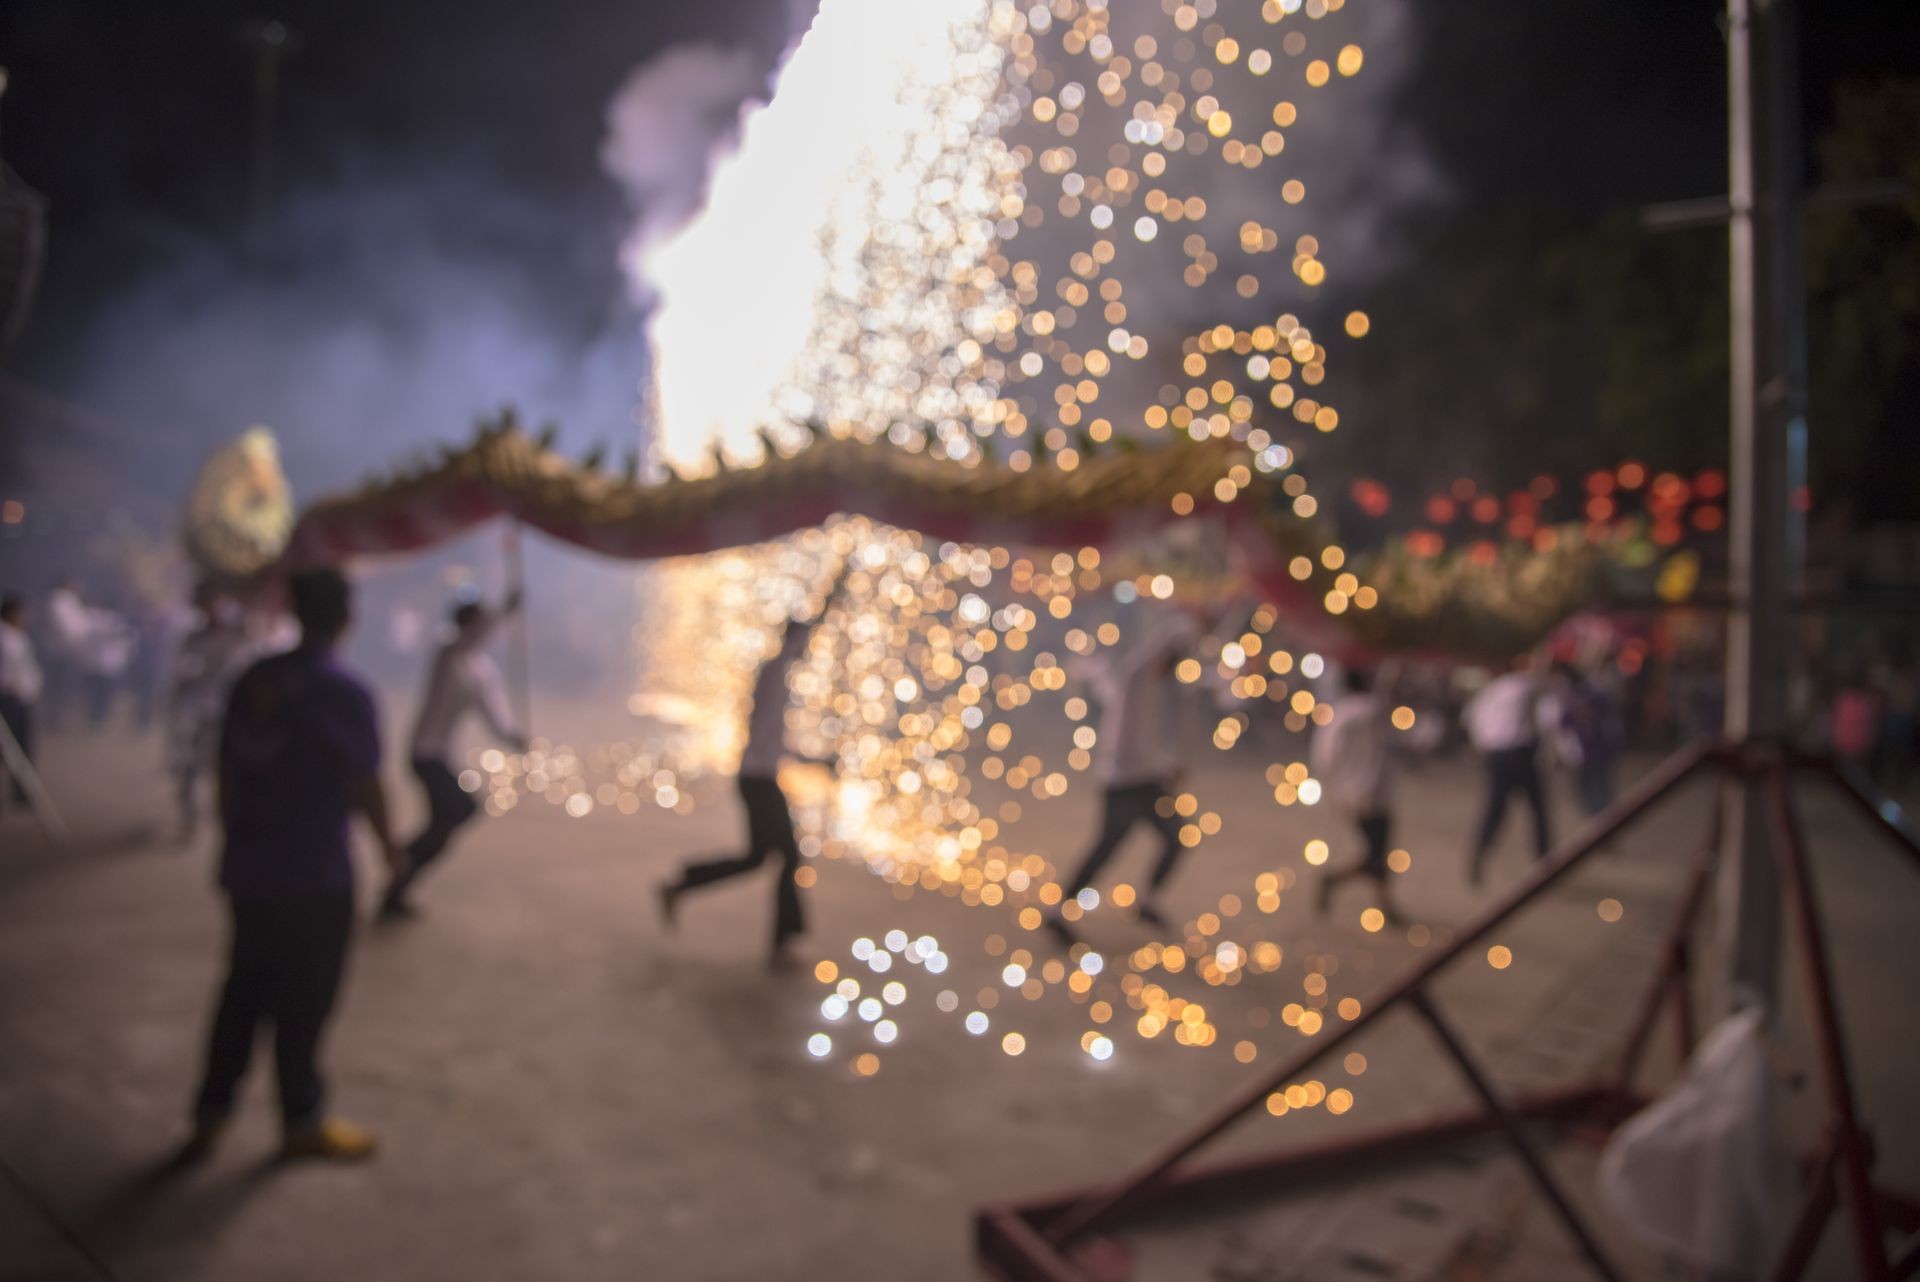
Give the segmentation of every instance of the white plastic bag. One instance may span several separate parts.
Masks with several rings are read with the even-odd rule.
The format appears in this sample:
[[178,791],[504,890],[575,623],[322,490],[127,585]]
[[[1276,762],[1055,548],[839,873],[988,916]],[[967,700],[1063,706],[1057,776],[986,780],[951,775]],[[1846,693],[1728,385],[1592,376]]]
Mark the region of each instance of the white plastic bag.
[[1722,1278],[1761,1277],[1774,1254],[1781,1217],[1778,1213],[1792,1174],[1773,1118],[1776,1084],[1763,1033],[1764,1010],[1750,1007],[1727,1018],[1700,1044],[1671,1089],[1615,1130],[1600,1159],[1599,1182],[1603,1197],[1644,1242]]

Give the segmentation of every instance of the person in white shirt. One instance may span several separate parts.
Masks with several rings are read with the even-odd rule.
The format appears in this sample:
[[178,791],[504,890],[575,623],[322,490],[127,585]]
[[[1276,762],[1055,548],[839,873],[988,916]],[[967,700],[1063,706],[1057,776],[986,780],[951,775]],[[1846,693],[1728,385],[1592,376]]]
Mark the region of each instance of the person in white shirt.
[[[42,692],[44,681],[27,629],[27,611],[24,599],[16,595],[0,596],[0,721],[11,734],[24,756],[31,761],[33,746],[33,712]],[[15,804],[27,805],[28,799],[18,779],[10,779],[10,793]],[[0,762],[0,773],[5,773],[4,764]]]
[[1387,892],[1393,770],[1390,755],[1390,706],[1391,675],[1383,673],[1378,691],[1374,675],[1355,665],[1343,672],[1344,693],[1332,700],[1332,721],[1315,732],[1308,758],[1313,777],[1321,783],[1323,801],[1349,815],[1364,843],[1360,861],[1324,876],[1319,884],[1317,906],[1321,915],[1327,913],[1336,887],[1357,876],[1373,882],[1376,905],[1390,921],[1400,919]]
[[520,607],[517,591],[494,612],[475,601],[463,601],[452,613],[454,636],[438,649],[430,668],[428,686],[412,733],[410,766],[423,787],[430,814],[422,831],[408,844],[406,865],[394,875],[381,902],[380,915],[387,920],[415,917],[418,911],[408,895],[419,875],[445,852],[454,833],[478,813],[478,805],[461,785],[451,763],[454,735],[469,712],[477,712],[500,740],[520,752],[527,748],[527,738],[512,716],[500,670],[483,648],[497,623]]
[[127,619],[119,611],[103,608],[90,608],[89,627],[80,655],[80,660],[87,700],[87,715],[89,726],[97,730],[106,725],[113,710],[116,697],[123,685],[134,654],[135,638]]
[[82,599],[73,578],[63,576],[48,594],[45,604],[46,723],[49,730],[59,730],[81,690],[85,654],[92,629],[92,612]]
[[1529,662],[1524,658],[1506,672],[1488,682],[1471,699],[1462,713],[1469,740],[1485,762],[1489,790],[1469,863],[1469,880],[1477,886],[1483,878],[1485,857],[1495,841],[1513,793],[1522,794],[1532,812],[1536,857],[1544,858],[1552,847],[1550,814],[1539,765],[1541,685]]
[[[1150,824],[1160,839],[1147,894],[1138,903],[1140,918],[1159,927],[1167,921],[1159,896],[1184,854],[1173,794],[1183,773],[1178,710],[1171,702],[1181,696],[1174,673],[1182,652],[1194,643],[1196,628],[1186,615],[1175,615],[1153,628],[1119,661],[1088,663],[1083,669],[1100,708],[1096,741],[1103,794],[1102,823],[1095,841],[1065,885],[1063,898],[1072,899],[1092,884],[1136,824]],[[1071,942],[1071,931],[1056,913],[1047,918],[1054,933]]]
[[785,735],[790,698],[789,671],[805,656],[812,638],[828,610],[824,609],[810,621],[790,621],[775,654],[761,665],[754,684],[745,745],[738,770],[737,787],[746,814],[748,835],[746,852],[686,863],[677,877],[658,887],[660,910],[669,929],[675,924],[680,897],[690,890],[751,873],[761,867],[770,855],[779,856],[771,961],[776,967],[785,963],[791,939],[804,931],[805,923],[795,875],[801,864],[802,856],[786,798],[777,781],[778,764],[786,754]]

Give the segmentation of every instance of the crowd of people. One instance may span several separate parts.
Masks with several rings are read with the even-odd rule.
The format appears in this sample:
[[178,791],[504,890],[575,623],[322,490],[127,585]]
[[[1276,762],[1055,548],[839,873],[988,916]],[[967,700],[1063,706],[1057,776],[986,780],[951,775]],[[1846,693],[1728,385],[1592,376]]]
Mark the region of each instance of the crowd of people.
[[[392,826],[374,695],[336,656],[353,619],[353,589],[337,570],[292,575],[284,612],[247,607],[214,591],[203,592],[167,647],[165,754],[183,838],[197,832],[209,781],[217,781],[220,883],[230,922],[226,971],[210,1023],[186,1160],[210,1155],[223,1134],[260,1027],[271,1025],[286,1153],[349,1160],[373,1153],[375,1136],[329,1111],[318,1055],[353,937],[354,879],[349,830],[355,815],[368,827],[388,867],[377,916],[388,923],[418,916],[417,886],[479,809],[458,778],[458,730],[470,719],[482,720],[497,742],[523,752],[529,742],[486,645],[501,621],[520,607],[517,593],[493,608],[470,596],[455,603],[446,639],[433,654],[406,752],[428,813],[419,833],[403,841]],[[1609,806],[1631,719],[1614,663],[1575,664],[1530,653],[1483,679],[1436,718],[1427,714],[1460,687],[1392,664],[1329,666],[1320,679],[1330,718],[1316,718],[1307,755],[1324,804],[1351,830],[1356,856],[1321,873],[1313,901],[1324,914],[1341,888],[1359,881],[1386,922],[1406,918],[1390,891],[1398,777],[1417,751],[1463,742],[1479,759],[1486,784],[1477,821],[1462,837],[1464,875],[1477,886],[1514,802],[1525,808],[1532,853],[1545,858],[1554,844],[1550,770],[1563,769],[1588,816]],[[1098,832],[1062,880],[1062,900],[1088,905],[1131,831],[1144,825],[1155,838],[1154,862],[1135,911],[1152,926],[1169,922],[1163,896],[1185,853],[1177,807],[1190,739],[1185,712],[1205,698],[1186,668],[1204,629],[1171,608],[1119,651],[1088,658],[1073,674],[1097,713]],[[778,966],[806,925],[796,879],[803,855],[779,776],[791,706],[788,682],[828,613],[790,620],[756,678],[737,785],[747,825],[744,849],[689,863],[657,890],[665,923],[674,925],[686,894],[773,866],[772,957]],[[142,635],[61,581],[33,611],[22,596],[0,597],[0,715],[13,801],[23,802],[40,710],[82,691],[92,727],[112,697],[89,684],[106,656],[127,664]],[[1829,702],[1826,739],[1836,755],[1885,768],[1895,739],[1915,735],[1917,687],[1911,681],[1888,689],[1842,681]],[[1430,733],[1419,747],[1403,734],[1406,701],[1424,703]],[[1064,947],[1078,941],[1058,907],[1044,921]]]

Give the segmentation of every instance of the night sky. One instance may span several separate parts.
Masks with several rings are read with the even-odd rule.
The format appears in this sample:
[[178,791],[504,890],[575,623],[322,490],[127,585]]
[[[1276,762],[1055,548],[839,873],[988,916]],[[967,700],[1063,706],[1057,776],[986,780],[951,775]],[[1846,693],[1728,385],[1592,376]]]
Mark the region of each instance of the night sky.
[[[784,0],[683,4],[574,0],[539,7],[458,0],[308,0],[265,11],[250,0],[180,0],[163,6],[92,0],[10,0],[0,11],[0,57],[13,73],[0,139],[11,165],[52,200],[53,243],[38,310],[10,360],[16,374],[54,387],[82,382],[69,357],[88,326],[126,283],[166,264],[184,242],[237,245],[241,235],[251,94],[250,55],[239,35],[248,18],[278,17],[303,37],[285,69],[276,142],[277,189],[284,194],[419,179],[441,247],[520,261],[556,327],[599,325],[618,288],[608,264],[629,215],[595,158],[606,102],[630,70],[666,45],[693,40],[763,43],[771,67],[787,18]],[[1723,55],[1714,0],[1417,0],[1419,68],[1404,89],[1403,120],[1420,135],[1462,205],[1528,202],[1583,217],[1617,207],[1719,192],[1724,179]],[[1806,103],[1817,131],[1839,79],[1920,70],[1920,6],[1905,0],[1857,0],[1837,6],[1807,6]],[[371,224],[293,240],[294,270],[325,271],[329,252],[383,235]]]
[[[739,42],[763,31],[771,67],[786,23],[782,0],[729,0],[723,5],[667,5],[618,0],[572,0],[539,8],[445,0],[331,0],[262,7],[247,0],[182,0],[162,6],[95,0],[11,0],[0,12],[0,56],[12,71],[2,136],[9,163],[52,200],[54,232],[39,314],[19,359],[27,367],[53,359],[125,276],[157,265],[179,235],[240,241],[253,91],[252,54],[240,35],[250,19],[275,17],[300,34],[302,47],[285,62],[276,132],[276,185],[280,193],[454,173],[525,197],[539,221],[516,220],[515,237],[542,242],[543,269],[603,291],[626,213],[595,159],[607,100],[634,66],[670,44],[701,40]],[[442,220],[445,235],[483,238],[502,233],[485,209],[466,206]]]

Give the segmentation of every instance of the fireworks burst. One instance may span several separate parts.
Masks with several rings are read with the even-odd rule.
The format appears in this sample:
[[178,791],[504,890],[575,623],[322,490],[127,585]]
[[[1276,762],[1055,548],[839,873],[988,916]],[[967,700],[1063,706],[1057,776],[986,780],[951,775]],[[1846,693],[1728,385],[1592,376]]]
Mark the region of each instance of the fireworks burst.
[[[809,425],[977,466],[990,453],[1015,468],[1077,469],[1090,451],[1178,436],[1240,442],[1246,457],[1213,495],[1228,502],[1260,472],[1275,473],[1298,516],[1316,511],[1295,454],[1341,421],[1325,394],[1328,349],[1299,313],[1312,310],[1332,268],[1299,217],[1307,189],[1288,169],[1288,132],[1366,59],[1332,30],[1345,0],[1050,0],[826,0],[732,152],[715,166],[707,210],[635,269],[662,299],[650,325],[657,372],[650,412],[659,459],[682,471],[753,464],[765,448],[804,449]],[[1079,944],[1062,958],[1025,946],[1049,909],[1068,919],[1130,909],[1130,886],[1069,900],[1043,854],[1011,848],[1006,833],[1023,809],[1062,796],[1088,769],[1099,738],[1068,667],[1113,646],[1181,589],[1180,572],[1150,559],[1103,565],[1100,551],[931,546],[916,535],[851,519],[781,544],[655,572],[635,708],[688,726],[669,752],[618,745],[581,755],[563,748],[481,761],[492,809],[534,792],[583,815],[595,806],[688,808],[688,779],[729,768],[739,749],[739,709],[771,631],[845,565],[848,588],[792,678],[791,741],[838,764],[833,783],[786,777],[803,815],[808,856],[855,861],[900,888],[939,893],[994,915],[975,950],[885,931],[820,964],[822,1026],[807,1050],[826,1058],[867,1027],[853,1071],[870,1076],[897,1035],[909,987],[929,992],[938,1015],[1018,1056],[1026,1036],[995,1024],[1000,993],[1059,994],[1087,1009],[1086,1056],[1112,1058],[1121,1029],[1199,1049],[1221,1042],[1203,992],[1281,969],[1286,954],[1260,930],[1298,873],[1278,867],[1166,938],[1110,958]],[[1296,732],[1331,715],[1309,689],[1322,660],[1289,649],[1276,611],[1249,601],[1178,667],[1181,682],[1218,684],[1225,705],[1211,739],[1224,752],[1242,741],[1248,703],[1271,702]],[[1360,1007],[1329,988],[1338,959],[1312,956],[1281,1025],[1305,1037]],[[1268,770],[1276,804],[1313,804],[1319,785],[1298,760]],[[1219,833],[1222,821],[1191,792],[1170,799],[1189,847]],[[1274,1111],[1352,1102],[1315,1081],[1278,1097]],[[1372,607],[1372,590],[1343,573],[1325,599],[1328,611]],[[1358,341],[1371,321],[1352,312],[1331,325]],[[947,971],[989,979],[964,999]],[[1339,572],[1345,554],[1330,546],[1321,566]]]

